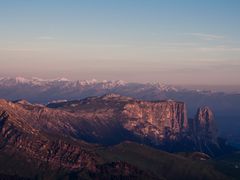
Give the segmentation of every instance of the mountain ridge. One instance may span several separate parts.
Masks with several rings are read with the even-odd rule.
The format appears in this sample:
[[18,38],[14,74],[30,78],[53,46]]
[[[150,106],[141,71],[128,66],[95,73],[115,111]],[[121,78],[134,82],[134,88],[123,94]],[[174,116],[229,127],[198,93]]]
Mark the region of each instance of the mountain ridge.
[[[173,178],[170,174],[164,175],[155,173],[159,170],[166,171],[162,168],[153,170],[147,168],[145,164],[139,165],[135,163],[135,159],[131,159],[125,152],[137,154],[140,153],[142,158],[146,158],[148,162],[156,161],[146,154],[146,157],[143,152],[149,153],[154,152],[177,164],[180,158],[189,168],[193,165],[197,167],[205,167],[197,162],[192,162],[183,157],[179,157],[166,152],[160,154],[159,150],[165,150],[171,152],[192,152],[199,151],[204,152],[213,157],[223,154],[231,152],[227,145],[208,135],[211,128],[206,128],[206,132],[204,131],[200,133],[193,128],[193,134],[189,129],[189,120],[187,117],[186,107],[184,103],[171,100],[169,101],[145,101],[110,93],[102,96],[89,97],[81,100],[58,102],[46,105],[32,104],[25,100],[9,101],[2,99],[0,101],[0,161],[7,161],[1,155],[4,154],[17,163],[22,163],[26,169],[28,165],[38,168],[31,170],[33,174],[37,173],[53,173],[59,175],[64,175],[68,174],[72,177],[100,177],[105,180],[109,175],[112,177],[138,177],[144,179],[164,179],[163,177]],[[193,174],[181,171],[177,169],[172,171],[183,175],[183,177],[194,177],[194,174],[198,174],[202,177],[221,177],[221,179],[226,179],[224,175],[210,168],[215,174],[206,174],[206,166],[204,171],[197,172],[189,169]],[[203,108],[196,114],[201,114],[201,121],[205,122],[204,118],[211,119],[208,112],[210,108]],[[29,174],[18,169],[20,167],[12,167],[15,162],[9,162],[7,167],[9,166],[18,172],[22,177]],[[157,162],[164,167],[169,163],[163,162],[160,158]],[[144,147],[146,145],[156,149],[154,151]],[[4,172],[14,175],[8,169]],[[200,157],[208,157],[202,153]],[[130,149],[123,147],[128,145]],[[194,120],[198,122],[199,118]]]
[[[35,132],[35,129],[55,135],[60,134],[76,139],[81,139],[93,143],[98,143],[108,145],[120,143],[121,141],[130,140],[140,142],[170,151],[188,150],[193,151],[202,151],[211,155],[221,153],[221,148],[218,144],[217,136],[213,128],[209,126],[209,120],[207,116],[201,116],[203,125],[200,129],[198,126],[199,119],[195,119],[191,125],[192,120],[187,117],[187,111],[185,103],[171,100],[169,101],[147,101],[139,100],[111,93],[103,96],[91,97],[80,100],[53,103],[46,106],[42,105],[35,105],[22,100],[13,102],[4,100],[0,100],[0,106],[1,112],[6,111],[10,117],[12,117],[16,126],[25,126],[22,124],[26,124],[31,127],[24,128],[31,133]],[[207,113],[213,112],[207,107]],[[211,121],[216,121],[211,116]],[[206,131],[198,130],[206,128]]]

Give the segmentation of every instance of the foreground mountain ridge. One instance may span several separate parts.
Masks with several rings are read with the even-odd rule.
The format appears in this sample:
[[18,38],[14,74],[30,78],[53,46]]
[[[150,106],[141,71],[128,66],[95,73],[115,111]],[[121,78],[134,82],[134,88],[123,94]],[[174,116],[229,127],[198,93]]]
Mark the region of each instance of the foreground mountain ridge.
[[26,132],[34,134],[42,131],[57,136],[60,134],[70,138],[83,140],[92,143],[97,143],[107,145],[116,144],[126,140],[134,141],[146,144],[172,152],[177,151],[201,151],[213,156],[224,153],[221,146],[225,144],[219,144],[213,113],[208,107],[199,108],[195,118],[189,120],[187,116],[187,111],[185,103],[171,100],[161,101],[148,101],[138,100],[128,97],[121,96],[117,94],[108,94],[100,97],[92,97],[81,100],[62,102],[51,103],[46,106],[37,104],[35,105],[23,100],[13,102],[2,100],[0,102],[0,108],[3,120],[7,119],[13,123],[15,127],[20,127]]
[[[212,130],[214,129],[213,122],[214,121],[213,114],[209,108],[205,107],[199,109],[195,119],[187,119],[187,111],[185,103],[171,100],[161,101],[144,101],[112,93],[102,96],[91,97],[80,100],[52,103],[47,105],[33,104],[25,100],[9,101],[2,99],[0,101],[0,148],[1,154],[6,154],[0,160],[3,161],[4,157],[12,157],[12,159],[20,159],[13,161],[18,161],[38,167],[37,169],[47,169],[56,172],[62,169],[63,174],[71,172],[76,177],[82,177],[82,173],[90,177],[103,176],[110,174],[114,177],[121,177],[119,176],[140,178],[159,179],[159,176],[154,175],[151,170],[143,170],[130,161],[109,161],[109,157],[106,153],[110,155],[108,148],[105,150],[95,143],[106,145],[112,145],[122,143],[128,140],[143,144],[149,145],[156,148],[166,150],[170,152],[187,151],[191,152],[195,151],[199,151],[207,153],[211,156],[227,153],[229,150],[225,144],[220,143]],[[215,174],[215,175],[224,179],[224,176]],[[23,172],[17,168],[19,173]]]

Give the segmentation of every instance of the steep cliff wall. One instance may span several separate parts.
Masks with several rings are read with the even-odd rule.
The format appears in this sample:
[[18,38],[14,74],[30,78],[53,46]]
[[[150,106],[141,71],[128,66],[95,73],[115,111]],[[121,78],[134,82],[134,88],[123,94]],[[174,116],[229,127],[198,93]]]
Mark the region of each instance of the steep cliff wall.
[[155,143],[159,143],[165,139],[173,140],[177,140],[179,136],[180,136],[187,131],[188,127],[187,113],[185,104],[181,102],[169,101],[152,102],[136,101],[137,102],[130,103],[125,105],[122,113],[123,115],[123,126],[128,130],[140,136],[147,137],[151,138]]

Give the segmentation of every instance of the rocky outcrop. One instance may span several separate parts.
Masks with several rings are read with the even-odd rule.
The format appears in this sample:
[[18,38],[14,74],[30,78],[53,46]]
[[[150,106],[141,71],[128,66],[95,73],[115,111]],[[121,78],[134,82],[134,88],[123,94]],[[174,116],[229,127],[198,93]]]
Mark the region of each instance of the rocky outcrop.
[[214,115],[211,109],[210,108],[205,106],[198,109],[197,113],[194,120],[194,133],[198,136],[204,137],[212,140],[215,141],[217,137],[217,129],[215,123]]
[[222,154],[225,152],[232,151],[226,145],[224,140],[218,137],[217,130],[215,123],[214,115],[212,110],[209,107],[205,106],[198,109],[194,119],[189,119],[189,132],[190,138],[192,145],[193,151],[198,151],[206,153],[212,156],[214,156]]

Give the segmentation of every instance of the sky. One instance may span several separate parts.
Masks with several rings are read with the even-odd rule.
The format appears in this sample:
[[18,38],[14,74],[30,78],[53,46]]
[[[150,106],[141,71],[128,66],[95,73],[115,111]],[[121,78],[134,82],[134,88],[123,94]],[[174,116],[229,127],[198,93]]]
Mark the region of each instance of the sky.
[[160,82],[169,84],[218,85],[240,85],[240,0],[125,0],[0,0],[0,76],[16,76],[49,78],[64,77],[75,80],[90,79],[94,78],[100,80],[115,80],[119,79],[132,82]]

